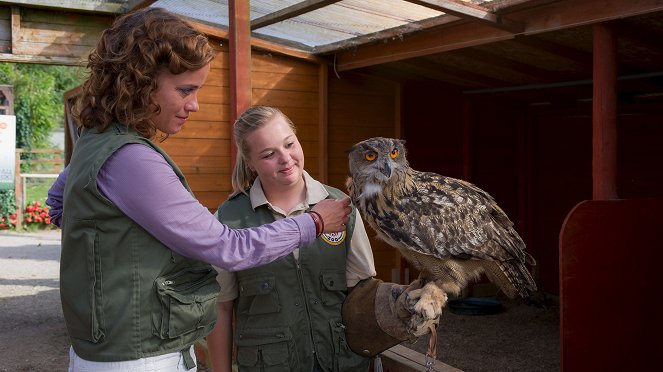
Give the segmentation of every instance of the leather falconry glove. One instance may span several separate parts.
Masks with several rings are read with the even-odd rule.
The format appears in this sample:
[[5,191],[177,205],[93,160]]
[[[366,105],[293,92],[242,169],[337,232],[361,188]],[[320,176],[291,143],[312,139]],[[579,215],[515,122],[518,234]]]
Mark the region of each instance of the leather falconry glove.
[[409,285],[402,285],[384,282],[378,279],[370,278],[358,283],[346,298],[342,308],[343,321],[346,326],[346,336],[348,344],[355,353],[369,357],[375,356],[383,351],[404,341],[413,341],[429,332],[432,326],[436,326],[439,322],[439,317],[446,302],[447,298],[446,294],[432,282],[422,287],[422,282],[417,279]]

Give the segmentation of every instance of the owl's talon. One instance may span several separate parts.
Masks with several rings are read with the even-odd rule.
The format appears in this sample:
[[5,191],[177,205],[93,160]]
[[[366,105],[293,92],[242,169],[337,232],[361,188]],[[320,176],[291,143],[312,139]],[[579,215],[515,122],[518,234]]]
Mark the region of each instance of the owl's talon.
[[418,290],[418,298],[413,307],[415,313],[420,314],[426,319],[433,319],[438,318],[441,314],[443,309],[447,302],[447,294],[432,282],[428,283],[422,288]]
[[424,318],[419,314],[413,314],[408,323],[406,328],[409,333],[416,337],[420,337],[428,333],[431,329],[431,325],[435,325],[439,324],[439,316],[431,319]]

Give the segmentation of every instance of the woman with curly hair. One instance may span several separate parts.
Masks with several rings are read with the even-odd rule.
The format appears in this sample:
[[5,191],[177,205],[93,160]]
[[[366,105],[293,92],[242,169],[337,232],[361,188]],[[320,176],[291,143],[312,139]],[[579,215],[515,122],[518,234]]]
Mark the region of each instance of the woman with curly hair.
[[72,114],[83,127],[69,165],[49,191],[52,220],[62,228],[62,244],[60,286],[62,305],[70,341],[70,371],[158,371],[191,370],[196,368],[192,345],[210,332],[216,321],[216,300],[218,289],[212,264],[227,270],[241,270],[271,262],[314,240],[324,232],[340,232],[348,220],[349,200],[331,200],[319,204],[309,213],[256,228],[233,230],[222,224],[193,197],[182,173],[166,153],[153,141],[158,134],[173,135],[181,130],[191,113],[199,110],[197,94],[207,78],[215,52],[205,36],[174,14],[158,8],[146,8],[119,17],[102,35],[88,62],[89,74]]

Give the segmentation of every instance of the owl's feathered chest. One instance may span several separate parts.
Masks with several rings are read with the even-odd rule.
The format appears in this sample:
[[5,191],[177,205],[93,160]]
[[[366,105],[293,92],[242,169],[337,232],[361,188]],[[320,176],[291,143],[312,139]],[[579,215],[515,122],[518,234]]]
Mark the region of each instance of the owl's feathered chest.
[[459,257],[467,256],[469,252],[477,251],[479,256],[483,255],[478,249],[491,240],[511,240],[511,222],[506,219],[504,227],[500,220],[502,213],[489,195],[472,185],[457,179],[442,176],[434,173],[420,172],[410,169],[406,172],[391,177],[390,181],[382,184],[356,181],[348,185],[354,202],[362,216],[377,233],[379,238],[400,249],[415,250],[421,253],[444,257],[454,256]]
[[[362,216],[377,233],[379,238],[400,249],[415,246],[420,246],[429,243],[421,239],[422,225],[428,225],[430,221],[423,220],[433,218],[438,214],[431,197],[438,198],[430,195],[430,191],[420,185],[410,172],[398,175],[394,175],[388,183],[365,182],[349,182],[348,186],[353,202],[359,210]],[[416,216],[413,215],[412,211],[416,211]]]

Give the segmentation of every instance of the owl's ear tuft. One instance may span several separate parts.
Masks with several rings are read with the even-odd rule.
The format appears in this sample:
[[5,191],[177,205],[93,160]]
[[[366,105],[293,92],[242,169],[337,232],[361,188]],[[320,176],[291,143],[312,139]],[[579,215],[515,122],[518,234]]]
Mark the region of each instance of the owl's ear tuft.
[[356,149],[357,145],[354,145],[344,151],[346,155],[348,155]]

